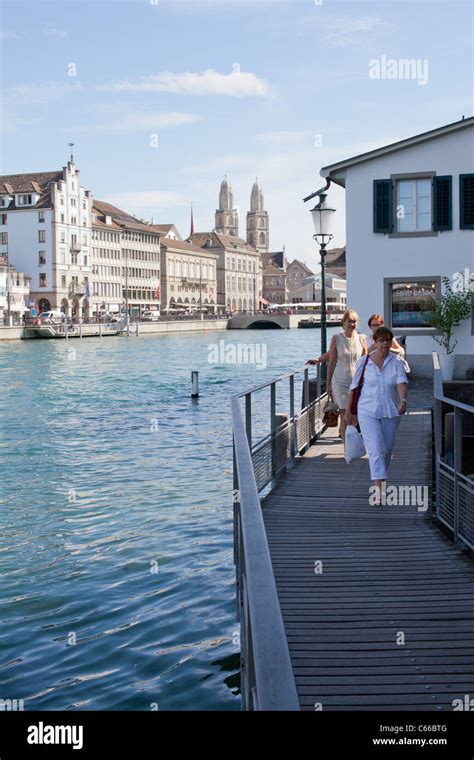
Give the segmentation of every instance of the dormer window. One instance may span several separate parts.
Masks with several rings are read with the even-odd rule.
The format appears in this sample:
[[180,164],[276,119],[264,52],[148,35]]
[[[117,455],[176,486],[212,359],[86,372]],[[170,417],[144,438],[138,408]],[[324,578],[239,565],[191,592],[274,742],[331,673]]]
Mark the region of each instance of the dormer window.
[[8,207],[13,199],[13,197],[8,195],[5,195],[0,197],[0,206],[3,207]]
[[33,198],[32,194],[22,194],[17,196],[18,200],[18,205],[32,205],[33,202]]

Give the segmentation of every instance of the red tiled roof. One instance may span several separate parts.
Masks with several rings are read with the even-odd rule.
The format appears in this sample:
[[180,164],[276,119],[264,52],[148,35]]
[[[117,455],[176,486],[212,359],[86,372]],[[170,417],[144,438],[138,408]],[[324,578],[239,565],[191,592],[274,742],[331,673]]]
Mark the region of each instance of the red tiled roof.
[[[0,176],[0,194],[33,193],[40,193],[40,198],[34,208],[44,208],[51,206],[51,197],[49,185],[52,182],[57,182],[63,178],[63,174],[62,170],[50,172],[42,172]],[[8,208],[18,208],[13,202]]]
[[161,245],[169,249],[177,250],[181,250],[185,252],[193,252],[201,254],[211,253],[212,255],[212,250],[204,249],[203,248],[193,244],[186,241],[182,241],[164,237],[160,241]]
[[242,252],[246,252],[257,253],[256,249],[248,244],[244,239],[234,236],[228,236],[213,230],[212,232],[201,232],[193,233],[188,239],[201,247],[205,247],[207,240],[211,240],[214,247],[224,248],[224,249],[228,250],[233,248]]

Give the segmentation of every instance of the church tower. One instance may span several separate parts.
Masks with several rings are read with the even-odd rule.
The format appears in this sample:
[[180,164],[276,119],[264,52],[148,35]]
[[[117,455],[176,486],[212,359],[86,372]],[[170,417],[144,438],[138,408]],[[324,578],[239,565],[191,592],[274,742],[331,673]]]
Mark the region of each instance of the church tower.
[[261,252],[268,252],[269,248],[269,222],[268,213],[264,208],[264,203],[263,192],[257,178],[252,188],[250,202],[250,210],[247,214],[247,242]]
[[230,182],[225,175],[225,178],[221,184],[219,196],[219,208],[215,213],[215,231],[226,235],[238,237],[238,211],[234,207],[233,194]]

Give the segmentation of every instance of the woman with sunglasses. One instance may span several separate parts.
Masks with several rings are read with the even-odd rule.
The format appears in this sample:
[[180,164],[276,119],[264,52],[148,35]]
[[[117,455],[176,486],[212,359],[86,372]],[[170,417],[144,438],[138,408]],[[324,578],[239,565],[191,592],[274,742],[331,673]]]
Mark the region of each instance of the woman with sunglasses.
[[[374,314],[370,316],[368,321],[368,325],[371,331],[371,336],[368,348],[369,353],[376,349],[376,345],[373,339],[373,336],[375,332],[379,327],[384,326],[384,318],[379,314]],[[394,337],[392,343],[390,347],[390,351],[395,354],[403,358],[405,354],[405,352],[403,348]]]
[[[375,349],[369,353],[367,358],[359,360],[351,386],[351,391],[345,415],[347,425],[359,425],[367,452],[369,460],[371,478],[376,488],[376,504],[384,504],[384,499],[387,471],[391,458],[401,414],[406,414],[407,378],[403,362],[390,350],[394,334],[387,328],[381,325],[373,335]],[[354,390],[358,387],[363,370],[364,376],[357,407],[357,417],[351,414],[351,404]]]
[[[328,376],[327,389],[340,409],[340,425],[339,434],[344,442],[346,425],[345,414],[350,387],[356,368],[357,363],[361,356],[367,354],[366,336],[357,332],[357,325],[359,321],[359,315],[353,309],[346,309],[342,319],[343,331],[332,336],[328,353]],[[305,364],[319,364],[324,357],[318,359],[308,360]]]

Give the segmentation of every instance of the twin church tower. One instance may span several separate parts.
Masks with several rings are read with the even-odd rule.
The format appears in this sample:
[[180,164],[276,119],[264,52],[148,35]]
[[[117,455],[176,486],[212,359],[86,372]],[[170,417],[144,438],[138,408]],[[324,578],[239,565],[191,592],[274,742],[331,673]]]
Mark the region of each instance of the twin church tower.
[[[269,220],[268,213],[264,208],[263,193],[257,179],[252,188],[250,199],[250,209],[247,213],[246,228],[246,241],[260,252],[269,252]],[[226,176],[221,184],[219,196],[219,208],[215,213],[215,231],[230,236],[239,236],[239,227],[238,210],[234,205],[233,193],[230,182]]]

